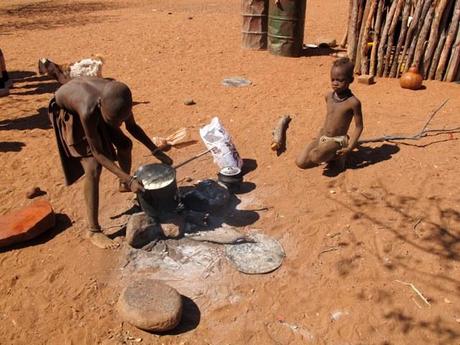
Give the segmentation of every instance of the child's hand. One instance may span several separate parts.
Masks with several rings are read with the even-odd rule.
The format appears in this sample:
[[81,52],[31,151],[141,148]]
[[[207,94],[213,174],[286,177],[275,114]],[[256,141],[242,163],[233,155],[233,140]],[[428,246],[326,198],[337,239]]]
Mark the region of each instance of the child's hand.
[[342,157],[347,155],[348,153],[352,151],[349,147],[346,147],[341,149],[336,152],[337,155]]
[[158,159],[163,163],[168,165],[172,165],[173,163],[172,159],[163,152],[164,151],[159,150],[155,150],[153,154]]

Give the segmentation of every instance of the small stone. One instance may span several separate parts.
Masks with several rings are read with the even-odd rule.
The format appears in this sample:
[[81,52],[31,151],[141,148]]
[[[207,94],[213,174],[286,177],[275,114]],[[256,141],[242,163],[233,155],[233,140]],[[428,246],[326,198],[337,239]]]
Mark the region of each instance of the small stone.
[[329,190],[329,193],[332,194],[336,194],[336,191],[334,190]]
[[44,232],[54,227],[56,222],[55,215],[50,203],[46,200],[40,199],[21,209],[5,215],[0,215],[0,247],[8,246],[17,243],[33,239]]
[[194,18],[191,16],[189,16],[188,19],[191,20]]
[[168,221],[162,222],[161,227],[162,231],[164,235],[165,236],[169,238],[177,238],[182,234],[184,233],[185,222],[183,217],[177,217]]
[[370,75],[369,75],[363,74],[365,75],[360,75],[358,78],[358,83],[369,85],[373,84],[375,83],[374,76]]
[[317,39],[316,44],[317,46],[321,48],[334,47],[338,44],[336,44],[336,39],[332,38],[325,37],[321,37]]
[[447,304],[451,304],[452,303],[448,298],[444,298],[444,302]]
[[117,307],[120,314],[123,319],[138,328],[152,332],[159,332],[171,330],[177,326],[180,321],[182,314],[182,297],[175,289],[159,281],[148,279],[140,279],[142,280],[133,281],[124,289],[120,296]]
[[45,194],[39,187],[33,187],[26,192],[26,196],[28,199],[32,199],[38,196]]
[[140,212],[134,214],[130,216],[126,229],[126,240],[129,245],[134,248],[141,248],[151,242],[161,237],[161,229],[159,225],[155,223],[155,221],[144,212]]
[[188,175],[185,179],[185,182],[192,182],[193,180],[194,179],[189,176]]
[[194,100],[192,99],[185,99],[184,101],[184,105],[189,105],[187,106],[194,105],[196,104]]

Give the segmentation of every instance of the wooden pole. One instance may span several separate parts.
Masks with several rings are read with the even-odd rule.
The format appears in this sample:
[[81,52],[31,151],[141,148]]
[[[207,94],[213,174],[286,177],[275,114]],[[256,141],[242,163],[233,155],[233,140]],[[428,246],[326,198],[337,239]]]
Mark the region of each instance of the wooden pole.
[[421,70],[420,73],[426,78],[428,77],[428,73],[432,58],[438,42],[439,34],[439,27],[442,17],[447,5],[448,0],[440,0],[436,7],[434,16],[428,41],[423,60],[423,74]]
[[[437,67],[438,67],[439,61],[446,42],[448,32],[450,28],[449,21],[455,17],[455,11],[451,17],[451,13],[452,7],[456,1],[454,0],[449,2],[443,15],[442,21],[440,25],[441,34],[435,51],[433,57],[427,77],[427,79],[434,79]],[[450,50],[450,46],[448,49]]]
[[457,33],[455,43],[452,49],[452,50],[449,63],[446,72],[446,76],[445,74],[444,80],[451,82],[458,78],[458,74],[460,73],[460,25],[457,29]]
[[379,44],[381,28],[382,24],[383,12],[385,1],[386,0],[376,0],[378,1],[378,5],[376,19],[375,23],[373,39],[373,43],[371,53],[369,73],[370,75],[375,76],[376,63],[378,44]]
[[378,55],[377,74],[380,78],[383,75],[384,63],[385,46],[388,38],[388,31],[389,31],[396,8],[398,1],[399,0],[393,0],[389,11],[387,14],[385,25],[382,33],[379,45],[378,51]]
[[428,36],[432,22],[434,13],[434,3],[429,9],[420,33],[415,50],[413,65],[418,66],[420,73],[423,69],[423,66],[420,66],[421,63],[423,63],[422,58],[423,54],[426,44],[426,40]]
[[356,38],[357,33],[357,29],[356,24],[357,26],[358,12],[358,0],[352,0],[352,6],[351,19],[349,23],[348,32],[348,39],[347,54],[351,61],[355,61],[356,52],[357,36]]
[[[437,80],[442,80],[446,67],[446,65],[449,55],[451,49],[454,42],[455,35],[458,30],[459,26],[460,14],[460,0],[456,0],[455,5],[454,11],[447,35],[446,37],[446,41],[443,48],[436,71],[435,78]],[[455,47],[452,51],[452,55],[454,53]]]
[[424,0],[423,6],[421,14],[416,24],[417,26],[415,29],[415,34],[410,45],[407,58],[405,65],[404,71],[407,71],[412,65],[413,58],[414,56],[418,38],[422,29],[425,19],[430,8],[431,8],[432,0]]
[[391,65],[390,77],[396,77],[396,75],[400,72],[396,70],[399,65],[400,51],[401,53],[402,46],[405,41],[406,35],[408,28],[408,24],[407,26],[411,5],[411,4],[409,0],[405,0],[404,11],[403,9],[402,19],[401,30],[394,56],[392,66]]
[[409,48],[417,26],[422,12],[424,1],[422,0],[418,0],[415,6],[413,17],[411,22],[410,22],[404,44],[403,52],[402,52],[400,61],[398,65],[397,70],[396,77],[399,77],[402,68],[406,66],[405,61],[407,52]]
[[372,1],[373,0],[368,0],[365,2],[365,6],[363,11],[361,23],[359,32],[359,36],[357,48],[357,52],[355,64],[354,73],[361,74],[361,58],[362,56],[361,51],[361,47],[363,43],[363,36],[366,36],[366,45],[367,43],[367,37],[368,35],[364,33],[365,28],[367,19],[368,19],[368,15],[370,11],[370,5]]
[[345,48],[345,47],[347,44],[348,39],[349,35],[349,26],[351,19],[353,4],[353,0],[349,0],[348,9],[348,17],[347,15],[348,20],[348,24],[344,34],[341,41],[339,45],[341,48]]
[[368,40],[370,27],[375,13],[376,5],[377,0],[370,0],[370,4],[367,18],[364,27],[361,45],[361,74],[368,74],[368,72],[369,62],[367,57],[368,45]]
[[398,0],[398,1],[394,15],[392,19],[391,25],[389,30],[388,37],[385,59],[384,60],[384,76],[387,77],[390,69],[391,67],[391,59],[393,47],[394,35],[395,30],[398,23],[401,12],[405,2],[405,0]]

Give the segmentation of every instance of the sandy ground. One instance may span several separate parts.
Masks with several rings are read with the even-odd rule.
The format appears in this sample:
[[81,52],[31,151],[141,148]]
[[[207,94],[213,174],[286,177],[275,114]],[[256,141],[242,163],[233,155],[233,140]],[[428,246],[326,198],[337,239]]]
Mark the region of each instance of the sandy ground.
[[[323,120],[325,109],[323,94],[329,89],[330,56],[308,56],[295,59],[275,57],[266,52],[241,51],[239,1],[210,0],[102,2],[64,1],[39,2],[3,0],[0,5],[0,43],[15,83],[9,97],[0,99],[0,212],[5,213],[28,203],[24,192],[33,185],[42,187],[58,215],[58,229],[34,242],[0,251],[0,344],[89,344],[135,344],[140,337],[143,344],[326,344],[343,345],[460,344],[460,232],[458,135],[433,137],[397,145],[389,143],[366,146],[352,156],[350,169],[335,177],[324,176],[321,169],[298,171],[293,162],[301,146],[315,135]],[[134,92],[136,120],[152,135],[166,134],[186,125],[195,132],[217,114],[231,133],[242,156],[257,161],[257,168],[245,177],[254,185],[252,206],[269,207],[252,226],[280,240],[288,255],[281,269],[267,275],[249,276],[233,272],[224,277],[230,294],[239,296],[208,304],[205,296],[197,302],[200,318],[193,327],[159,337],[138,330],[121,321],[114,309],[121,288],[120,275],[125,251],[101,251],[84,240],[85,218],[81,182],[65,188],[53,136],[47,117],[47,103],[58,85],[36,74],[38,58],[46,56],[61,64],[97,53],[104,55],[105,63],[103,74],[126,82]],[[379,79],[373,87],[353,83],[352,90],[362,100],[365,119],[365,137],[394,133],[415,133],[422,127],[428,114],[448,98],[446,106],[437,114],[432,124],[434,128],[459,127],[460,85],[426,81],[426,89],[416,92],[400,89],[397,80]],[[307,9],[306,42],[314,41],[318,36],[342,37],[347,9],[337,0],[310,0]],[[133,196],[116,192],[116,178],[104,171],[102,183],[100,220],[105,230],[116,233],[126,218],[120,215],[131,207]],[[278,117],[288,113],[294,118],[288,131],[288,151],[278,157],[270,150],[271,132]],[[179,169],[178,178],[190,176],[196,179],[215,176],[217,168],[208,157]],[[220,86],[221,79],[230,76],[245,76],[254,83],[250,87],[235,89]],[[178,162],[204,149],[202,143],[170,152]],[[134,167],[154,160],[140,144],[134,146]],[[428,299],[426,304],[411,287],[400,282],[411,283]],[[188,108],[182,102],[191,97],[198,103]]]

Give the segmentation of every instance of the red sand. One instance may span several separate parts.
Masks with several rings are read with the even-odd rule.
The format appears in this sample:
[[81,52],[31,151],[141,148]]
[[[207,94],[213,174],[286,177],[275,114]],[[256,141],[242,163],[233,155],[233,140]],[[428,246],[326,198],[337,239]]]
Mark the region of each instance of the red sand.
[[[64,216],[58,217],[58,231],[30,246],[17,247],[0,253],[0,344],[106,344],[134,344],[133,339],[143,338],[142,344],[407,344],[460,344],[460,232],[458,135],[430,137],[407,145],[375,144],[359,156],[368,161],[334,178],[322,176],[322,168],[300,172],[293,163],[301,146],[317,133],[325,114],[324,93],[329,90],[330,55],[283,59],[264,52],[241,51],[239,1],[212,0],[208,1],[135,0],[124,3],[109,1],[84,5],[64,1],[40,2],[24,7],[22,12],[8,10],[31,2],[3,0],[0,6],[1,46],[13,77],[19,78],[9,97],[0,99],[0,155],[1,159],[0,210],[3,214],[27,204],[24,193],[35,184],[45,191],[56,212],[66,214],[73,223],[66,226]],[[63,64],[98,52],[106,58],[103,74],[126,82],[133,90],[136,119],[151,136],[168,134],[185,125],[195,131],[217,114],[231,133],[242,156],[257,160],[258,168],[245,178],[255,184],[259,206],[270,207],[253,226],[280,240],[288,256],[280,269],[268,275],[248,276],[236,273],[228,277],[230,289],[242,298],[236,303],[198,304],[202,316],[197,328],[178,335],[154,336],[123,323],[113,309],[120,292],[119,277],[124,252],[99,250],[84,239],[85,217],[81,182],[65,188],[52,132],[45,111],[53,90],[53,83],[36,77],[37,59],[44,56]],[[422,127],[429,113],[448,97],[448,104],[435,116],[432,127],[459,127],[460,85],[425,81],[426,89],[415,92],[399,88],[398,80],[378,79],[375,85],[352,84],[352,89],[362,101],[365,119],[365,137],[394,133],[414,133]],[[311,0],[307,8],[306,42],[312,42],[321,35],[340,39],[345,27],[346,7],[333,0]],[[102,184],[100,221],[104,228],[116,233],[125,218],[111,218],[131,207],[132,195],[118,194],[116,177],[104,171]],[[271,131],[279,116],[288,114],[293,117],[288,133],[288,151],[278,158],[270,149]],[[216,168],[208,157],[179,169],[179,180],[187,175],[197,179],[216,175]],[[236,75],[248,77],[254,85],[239,89],[225,88],[219,84],[223,78]],[[204,149],[202,143],[170,152],[177,163]],[[134,144],[134,167],[153,160],[140,144]],[[429,300],[428,306],[411,287],[396,281],[411,283]],[[184,106],[183,99],[194,98],[196,106]]]

